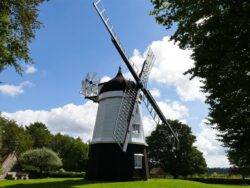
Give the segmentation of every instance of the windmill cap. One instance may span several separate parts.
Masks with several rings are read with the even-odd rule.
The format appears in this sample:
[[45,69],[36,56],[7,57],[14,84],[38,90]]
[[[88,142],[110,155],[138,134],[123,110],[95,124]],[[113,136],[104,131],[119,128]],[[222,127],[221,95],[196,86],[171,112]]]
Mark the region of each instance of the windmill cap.
[[127,82],[131,82],[133,81],[129,81],[125,79],[122,73],[121,68],[120,66],[118,70],[118,71],[115,77],[114,78],[107,82],[103,83],[103,85],[100,91],[100,94],[105,92],[114,91],[125,91],[125,90],[127,83]]

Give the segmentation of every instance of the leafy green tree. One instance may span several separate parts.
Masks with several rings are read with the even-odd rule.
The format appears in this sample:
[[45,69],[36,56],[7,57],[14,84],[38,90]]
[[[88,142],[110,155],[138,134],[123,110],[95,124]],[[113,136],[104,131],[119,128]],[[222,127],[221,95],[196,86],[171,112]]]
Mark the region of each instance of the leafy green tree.
[[210,104],[209,113],[210,123],[221,132],[220,138],[228,149],[228,156],[231,163],[239,168],[245,173],[250,173],[250,146],[249,142],[250,134],[250,91],[249,87],[250,79],[250,63],[249,59],[250,55],[249,44],[249,18],[250,4],[248,0],[228,0],[224,1],[206,0],[207,1],[199,0],[194,1],[190,0],[185,1],[171,0],[151,0],[154,7],[152,14],[156,17],[156,21],[165,26],[168,30],[174,23],[175,32],[171,37],[182,49],[189,48],[193,50],[192,57],[195,63],[193,68],[187,71],[192,76],[191,78],[197,77],[202,79],[204,84],[203,90],[207,95],[206,103]]
[[6,119],[0,116],[0,123],[2,127],[2,149],[1,153],[4,154],[8,152],[14,151],[18,154],[32,148],[32,140],[29,134],[27,134],[24,128],[20,126],[17,125],[15,121],[9,120]]
[[202,152],[199,151],[196,147],[192,146],[190,156],[189,155],[190,161],[190,173],[191,175],[196,174],[205,174],[203,173],[207,172],[207,165],[202,153]]
[[46,126],[46,125],[40,122],[35,122],[26,127],[26,129],[27,133],[31,136],[33,143],[33,148],[37,148],[48,147],[51,141],[52,137],[52,135]]
[[40,28],[41,24],[38,20],[38,6],[45,0],[1,0],[0,3],[0,72],[9,66],[13,66],[18,73],[23,72],[20,62],[23,61],[27,63],[31,63],[32,61],[29,50],[29,44],[31,40],[35,38],[35,31]]
[[[3,123],[5,119],[4,118],[0,116],[0,154],[2,150],[3,133]],[[0,155],[0,162],[1,160],[1,154]]]
[[[2,148],[3,134],[3,125],[2,121],[4,120],[0,115],[0,160],[1,162],[3,157],[2,154],[3,156]],[[0,161],[0,176],[2,173],[2,165]]]
[[80,138],[75,139],[71,137],[66,135],[56,134],[53,138],[50,146],[53,150],[57,152],[62,159],[63,163],[63,167],[65,170],[72,171],[82,171],[86,169],[86,165],[88,150],[88,145],[83,142]]
[[62,162],[61,160],[55,152],[49,149],[45,148],[39,148],[41,149],[36,149],[25,151],[27,152],[22,153],[19,159],[20,164],[21,164],[24,169],[39,169],[40,174],[42,175],[43,172],[55,169],[57,169],[62,166]]
[[150,136],[147,139],[149,159],[153,166],[157,167],[161,167],[165,169],[165,171],[170,173],[175,178],[181,176],[186,177],[187,175],[198,174],[203,174],[206,170],[206,163],[201,152],[197,150],[198,149],[192,145],[195,141],[195,136],[191,133],[191,128],[184,124],[176,120],[174,121],[168,119],[168,123],[173,127],[179,138],[179,143],[177,148],[173,136],[169,130],[168,125],[157,125],[156,130],[152,132]]

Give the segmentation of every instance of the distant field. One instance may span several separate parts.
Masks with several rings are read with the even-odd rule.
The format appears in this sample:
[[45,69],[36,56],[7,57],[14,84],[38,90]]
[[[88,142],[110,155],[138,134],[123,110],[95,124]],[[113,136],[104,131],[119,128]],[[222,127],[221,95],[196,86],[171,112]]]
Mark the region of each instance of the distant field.
[[161,179],[156,179],[145,181],[122,182],[103,183],[101,182],[92,182],[77,178],[72,179],[68,178],[62,179],[63,178],[57,179],[52,178],[50,179],[41,179],[22,181],[24,180],[10,181],[6,180],[4,181],[0,181],[0,187],[9,188],[250,188],[250,186],[226,185],[214,185],[195,182],[183,180]]

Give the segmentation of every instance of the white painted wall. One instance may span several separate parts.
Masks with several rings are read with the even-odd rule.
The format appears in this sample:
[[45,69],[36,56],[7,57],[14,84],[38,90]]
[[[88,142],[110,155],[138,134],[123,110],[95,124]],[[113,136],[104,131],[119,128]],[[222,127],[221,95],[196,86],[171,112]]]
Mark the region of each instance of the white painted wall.
[[[113,132],[115,127],[115,123],[117,118],[119,109],[121,102],[123,94],[123,91],[108,91],[110,92],[106,92],[99,95],[99,103],[96,120],[92,139],[91,143],[116,143],[113,139]],[[134,124],[139,124],[139,130],[140,128],[139,134],[130,134],[130,138],[129,143],[146,145],[143,128],[140,109],[138,103],[137,105],[137,109],[134,117],[132,120]]]

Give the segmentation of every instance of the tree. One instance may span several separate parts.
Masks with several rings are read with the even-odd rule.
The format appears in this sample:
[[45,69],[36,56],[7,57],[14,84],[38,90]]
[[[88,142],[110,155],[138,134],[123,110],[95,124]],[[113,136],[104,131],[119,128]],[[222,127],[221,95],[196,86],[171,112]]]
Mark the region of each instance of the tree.
[[31,124],[27,127],[26,126],[27,133],[31,136],[33,143],[33,148],[37,148],[48,147],[51,141],[52,137],[51,133],[50,132],[47,128],[46,125],[40,122],[36,122]]
[[43,175],[41,174],[45,171],[56,169],[62,166],[62,162],[61,160],[55,152],[49,149],[45,148],[39,148],[41,149],[37,149],[29,150],[21,154],[21,156],[19,159],[21,165],[24,169],[28,169],[32,168],[35,169],[39,169],[40,174]]
[[228,149],[228,156],[231,163],[241,169],[245,173],[250,173],[250,147],[249,143],[250,133],[250,91],[249,87],[250,79],[250,63],[249,59],[250,55],[249,44],[249,17],[250,3],[246,0],[226,0],[228,1],[201,0],[193,1],[189,0],[185,1],[171,0],[151,0],[154,6],[152,13],[156,18],[157,22],[164,25],[167,29],[176,24],[176,30],[171,37],[182,49],[189,48],[193,50],[192,57],[194,61],[194,67],[187,71],[186,74],[191,74],[191,78],[197,77],[202,79],[204,84],[203,90],[207,95],[206,103],[210,104],[209,113],[210,124],[221,132],[220,139]]
[[1,154],[3,155],[9,152],[15,151],[18,155],[23,152],[29,149],[31,149],[32,145],[32,141],[30,135],[26,133],[24,128],[20,126],[17,125],[15,121],[10,120],[6,119],[5,118],[0,116],[0,123],[2,127],[2,147]]
[[31,40],[35,38],[35,31],[40,28],[41,24],[38,20],[38,7],[44,0],[1,0],[0,3],[0,72],[9,66],[13,66],[18,73],[22,73],[22,68],[20,62],[23,61],[27,63],[31,63],[32,61],[29,50],[29,44]]
[[[2,161],[3,156],[2,158],[3,153],[2,152],[2,148],[3,134],[3,125],[2,121],[4,120],[0,115],[0,161]],[[0,162],[0,176],[2,173],[2,165]]]
[[4,118],[0,116],[0,162],[1,160],[1,156],[2,146],[3,142],[2,144],[3,138],[3,124],[5,119]]
[[191,128],[184,124],[176,120],[174,121],[168,119],[168,123],[173,127],[175,131],[179,136],[179,143],[177,148],[176,145],[173,141],[174,138],[167,125],[157,125],[156,130],[152,132],[150,136],[147,139],[149,159],[153,166],[157,167],[163,167],[167,173],[168,172],[176,178],[180,176],[186,177],[187,175],[198,174],[203,174],[206,170],[206,163],[201,152],[197,150],[198,149],[192,145],[195,141],[195,136],[191,132]]
[[63,163],[63,167],[65,170],[72,171],[82,171],[86,169],[86,165],[88,150],[88,145],[86,144],[79,138],[76,139],[66,135],[62,135],[59,133],[60,134],[56,134],[53,138],[50,146],[53,150],[57,152],[62,159]]

